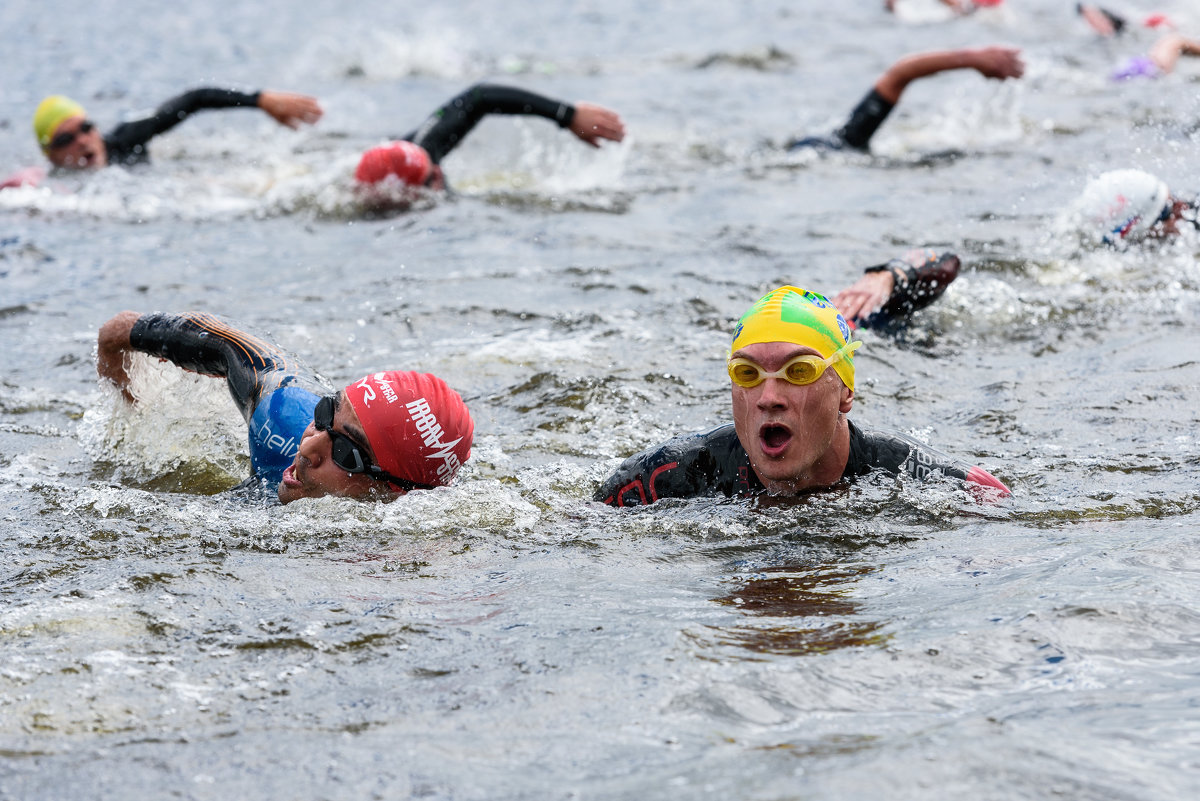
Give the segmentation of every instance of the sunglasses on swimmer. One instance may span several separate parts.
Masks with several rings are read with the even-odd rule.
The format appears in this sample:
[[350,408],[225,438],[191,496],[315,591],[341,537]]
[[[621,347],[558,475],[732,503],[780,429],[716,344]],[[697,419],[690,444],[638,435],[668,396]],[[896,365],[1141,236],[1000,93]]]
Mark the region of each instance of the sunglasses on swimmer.
[[75,131],[69,131],[58,133],[50,140],[49,149],[61,149],[70,146],[79,135],[85,135],[91,133],[96,127],[94,123],[85,119]]
[[742,358],[729,359],[727,367],[730,378],[736,385],[746,388],[751,388],[759,385],[768,378],[781,378],[792,384],[801,386],[810,384],[818,380],[829,366],[849,355],[861,345],[861,341],[856,340],[848,343],[827,358],[808,354],[795,357],[787,362],[780,370],[768,372],[755,362]]
[[333,428],[333,421],[339,402],[337,395],[320,398],[314,411],[314,425],[317,430],[327,433],[331,439],[331,458],[336,465],[349,473],[363,473],[374,479],[388,482],[404,490],[421,489],[431,489],[432,487],[395,476],[386,472],[377,465],[368,462],[364,455],[365,449],[347,435]]

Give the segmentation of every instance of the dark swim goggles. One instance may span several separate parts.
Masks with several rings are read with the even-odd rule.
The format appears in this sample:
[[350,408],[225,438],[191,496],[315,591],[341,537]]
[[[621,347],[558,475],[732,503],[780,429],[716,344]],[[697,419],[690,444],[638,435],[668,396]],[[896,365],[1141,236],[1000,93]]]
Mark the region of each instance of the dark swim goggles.
[[85,119],[75,131],[63,132],[55,135],[50,141],[48,147],[53,150],[65,148],[71,145],[79,135],[85,135],[91,133],[96,127],[94,123]]
[[331,458],[336,465],[349,473],[363,473],[375,480],[386,481],[404,490],[421,489],[433,489],[430,485],[422,484],[387,473],[377,465],[371,463],[364,457],[365,449],[349,436],[333,428],[333,421],[339,402],[338,396],[328,396],[320,399],[314,411],[314,425],[317,430],[327,433],[331,439]]

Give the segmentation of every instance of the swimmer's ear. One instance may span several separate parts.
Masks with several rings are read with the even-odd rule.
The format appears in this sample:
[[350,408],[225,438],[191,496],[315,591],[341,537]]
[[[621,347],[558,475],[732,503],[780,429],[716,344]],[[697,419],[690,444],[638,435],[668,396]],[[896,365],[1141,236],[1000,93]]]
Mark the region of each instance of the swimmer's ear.
[[850,389],[843,384],[841,401],[839,407],[839,411],[844,414],[849,412],[852,407],[855,394],[853,390]]

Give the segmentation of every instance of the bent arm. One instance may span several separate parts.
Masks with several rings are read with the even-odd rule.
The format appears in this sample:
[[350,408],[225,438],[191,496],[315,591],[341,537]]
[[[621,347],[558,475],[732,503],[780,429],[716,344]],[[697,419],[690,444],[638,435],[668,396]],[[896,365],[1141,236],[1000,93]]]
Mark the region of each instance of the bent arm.
[[890,323],[900,321],[937,300],[955,279],[961,267],[961,260],[953,253],[917,249],[884,264],[868,267],[859,280],[836,295],[832,301],[846,319],[857,325],[869,328],[886,326]]
[[97,371],[100,377],[109,380],[119,389],[129,403],[136,401],[129,389],[128,358],[133,349],[130,340],[130,332],[139,316],[136,312],[125,311],[118,314],[101,326],[98,336]]
[[1180,57],[1185,55],[1190,56],[1200,55],[1200,43],[1186,38],[1178,34],[1170,33],[1160,38],[1151,49],[1149,55],[1152,61],[1165,73],[1169,73],[1174,70]]
[[277,347],[239,329],[211,314],[197,313],[173,314],[157,313],[141,315],[126,311],[112,318],[100,329],[97,368],[100,375],[115,383],[129,401],[134,400],[129,388],[128,355],[135,350],[170,361],[182,369],[210,376],[225,378],[230,392],[247,420],[266,390],[271,390],[295,376],[309,374],[294,359]]
[[259,108],[282,124],[295,128],[302,122],[314,123],[321,117],[321,109],[315,98],[283,92],[265,91],[250,93],[229,89],[205,87],[188,91],[163,103],[152,114],[120,124],[104,138],[110,152],[110,161],[115,154],[116,161],[133,160],[143,157],[145,145],[153,138],[173,128],[198,111],[209,109],[236,108]]
[[912,81],[945,71],[961,69],[974,69],[985,77],[1003,80],[1020,77],[1025,72],[1019,49],[996,46],[982,48],[927,52],[906,56],[891,66],[876,82],[874,88],[883,99],[893,105],[898,102],[904,90]]
[[573,105],[518,88],[482,83],[470,87],[439,108],[416,130],[401,138],[418,144],[428,152],[433,162],[437,164],[463,141],[480,120],[490,114],[535,115],[554,121],[561,127],[567,128],[589,144],[596,144],[598,139],[620,140],[624,134],[623,124],[614,112],[592,104]]

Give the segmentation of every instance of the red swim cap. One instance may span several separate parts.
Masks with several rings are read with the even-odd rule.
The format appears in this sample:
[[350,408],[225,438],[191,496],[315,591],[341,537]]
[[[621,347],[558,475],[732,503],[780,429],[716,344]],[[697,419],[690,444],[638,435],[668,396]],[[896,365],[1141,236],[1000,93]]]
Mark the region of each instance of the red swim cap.
[[346,396],[357,415],[380,466],[393,475],[421,484],[434,486],[450,484],[461,465],[469,459],[473,436],[473,422],[462,398],[440,378],[426,373],[390,371],[371,374],[344,388]]
[[372,184],[377,183],[392,175],[408,185],[423,186],[432,172],[432,163],[427,150],[409,141],[395,141],[369,149],[362,156],[355,172],[355,179],[361,183]]

